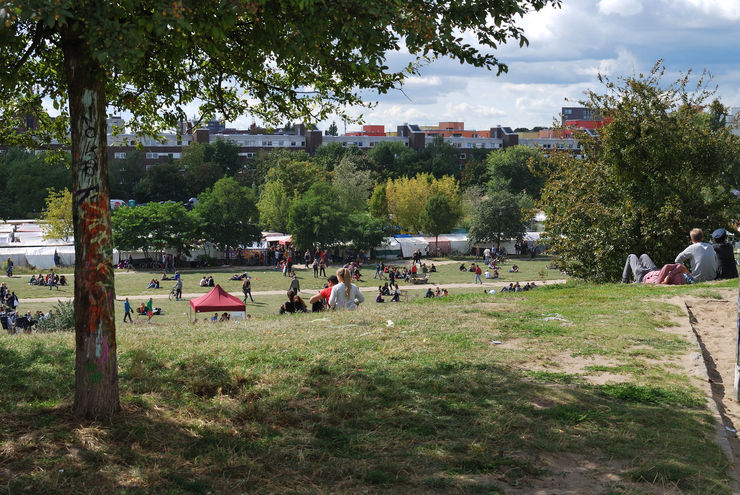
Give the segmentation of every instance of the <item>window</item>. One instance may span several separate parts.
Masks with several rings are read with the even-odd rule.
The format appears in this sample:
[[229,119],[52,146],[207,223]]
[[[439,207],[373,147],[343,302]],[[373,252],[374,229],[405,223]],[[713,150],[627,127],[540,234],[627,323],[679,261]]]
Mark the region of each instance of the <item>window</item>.
[[291,141],[291,142],[290,146],[293,147],[297,146],[296,145],[296,142],[295,141]]
[[467,145],[466,143],[467,148],[471,148],[473,147],[473,143],[468,142]]
[[125,159],[126,157],[126,152],[115,152],[114,154],[114,158],[117,159]]
[[461,153],[459,156],[459,159],[465,160],[466,159],[466,155],[465,153]]
[[159,154],[157,153],[146,153],[146,159],[157,159],[159,158]]
[[375,143],[371,141],[370,143],[369,141],[369,146],[372,147],[376,144]]

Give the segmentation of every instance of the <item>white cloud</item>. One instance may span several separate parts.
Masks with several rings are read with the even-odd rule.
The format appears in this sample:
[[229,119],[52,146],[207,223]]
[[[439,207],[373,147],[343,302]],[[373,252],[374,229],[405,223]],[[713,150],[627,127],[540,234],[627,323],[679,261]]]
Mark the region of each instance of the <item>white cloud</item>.
[[600,0],[598,6],[599,13],[606,15],[611,15],[630,16],[638,14],[643,11],[642,0]]
[[711,16],[718,16],[730,20],[740,20],[740,0],[681,0],[676,3],[684,3],[699,9],[703,12]]
[[426,77],[413,76],[406,79],[403,86],[413,87],[424,86],[438,87],[442,85],[442,81],[440,77],[436,76]]

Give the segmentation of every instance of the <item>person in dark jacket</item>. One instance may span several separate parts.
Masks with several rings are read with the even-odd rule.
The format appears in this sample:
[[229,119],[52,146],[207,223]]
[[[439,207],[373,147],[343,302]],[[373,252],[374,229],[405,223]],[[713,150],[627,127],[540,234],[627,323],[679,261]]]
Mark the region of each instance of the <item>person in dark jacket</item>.
[[718,259],[718,264],[717,279],[725,279],[738,278],[738,271],[732,244],[726,242],[727,238],[727,233],[725,229],[719,228],[712,233],[713,247]]

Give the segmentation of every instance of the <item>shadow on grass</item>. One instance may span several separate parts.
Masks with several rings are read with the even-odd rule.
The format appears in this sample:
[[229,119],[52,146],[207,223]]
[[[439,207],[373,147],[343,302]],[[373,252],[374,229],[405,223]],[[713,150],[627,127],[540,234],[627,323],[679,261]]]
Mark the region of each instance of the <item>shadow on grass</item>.
[[[671,390],[627,384],[595,386],[550,381],[545,375],[530,380],[507,368],[487,363],[449,362],[429,357],[429,364],[351,362],[352,356],[298,365],[269,385],[261,381],[261,372],[240,375],[215,356],[195,355],[164,358],[143,349],[121,356],[123,411],[109,422],[80,421],[70,416],[65,406],[37,410],[5,408],[0,418],[3,445],[0,449],[0,488],[11,493],[211,493],[421,492],[428,493],[505,493],[509,487],[529,488],[545,473],[543,458],[565,452],[591,460],[618,459],[624,466],[620,475],[626,480],[680,488],[683,493],[726,493],[726,460],[712,440],[713,425],[698,399],[688,390]],[[9,387],[16,401],[32,391],[34,380],[49,380],[48,390],[61,389],[50,400],[71,396],[70,384],[52,373],[32,371],[33,380],[19,379],[3,386],[3,396]],[[2,371],[35,370],[49,359],[43,348],[22,355],[4,350]],[[56,371],[73,358],[60,359]],[[262,364],[274,362],[267,352]]]
[[24,345],[19,345],[17,349],[0,343],[0,411],[16,411],[23,409],[54,406],[61,400],[65,400],[73,395],[74,350],[61,345],[51,346],[38,341]]

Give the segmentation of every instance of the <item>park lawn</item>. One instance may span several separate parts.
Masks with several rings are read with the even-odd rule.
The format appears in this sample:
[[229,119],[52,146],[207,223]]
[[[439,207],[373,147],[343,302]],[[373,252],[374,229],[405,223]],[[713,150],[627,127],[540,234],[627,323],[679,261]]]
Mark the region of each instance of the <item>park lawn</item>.
[[[172,321],[151,326],[133,325],[117,333],[122,412],[110,421],[77,421],[68,414],[73,391],[74,346],[72,333],[0,336],[0,425],[0,488],[11,493],[510,493],[526,493],[543,478],[559,471],[554,459],[574,459],[614,470],[595,493],[729,493],[728,461],[713,441],[714,427],[703,396],[677,364],[692,345],[669,331],[680,310],[655,298],[683,294],[716,297],[715,287],[733,287],[732,282],[717,285],[678,287],[570,284],[540,288],[526,293],[489,295],[478,292],[400,304],[364,304],[358,311],[261,317],[242,323],[190,325]],[[604,383],[605,372],[622,378]]]
[[[242,282],[228,280],[234,274],[248,272],[252,278],[252,291],[287,290],[291,280],[270,267],[219,267],[214,269],[182,270],[183,292],[189,294],[199,294],[208,292],[211,287],[200,287],[199,283],[204,275],[211,275],[217,283],[229,292],[241,294]],[[501,278],[496,282],[536,281],[568,278],[557,270],[547,269],[550,260],[542,258],[532,260],[526,259],[509,261],[500,268]],[[160,289],[146,289],[151,278],[159,279],[163,273],[151,271],[126,272],[122,270],[116,270],[115,281],[117,297],[133,296],[166,295],[174,285],[174,281],[160,281]],[[0,276],[0,281],[6,282],[11,290],[15,291],[21,301],[25,299],[56,297],[73,297],[73,276],[70,272],[67,276],[70,285],[51,290],[47,287],[28,286],[29,275],[20,275],[9,278]],[[441,285],[452,283],[473,283],[473,275],[467,272],[459,272],[457,263],[437,265],[438,272],[430,275],[430,284]],[[312,269],[306,270],[302,264],[295,268],[303,292],[311,292],[322,289],[327,277],[314,278]],[[374,279],[375,267],[373,263],[362,269],[363,279],[358,285],[362,287],[377,287],[380,283],[378,279]],[[515,262],[520,268],[520,273],[507,273]],[[339,265],[327,267],[327,275],[334,274]],[[393,266],[410,266],[407,259],[405,263],[393,263]],[[476,261],[471,258],[465,261],[468,268],[471,261]],[[63,270],[59,273],[65,273],[73,270]],[[401,281],[400,285],[409,285]]]

